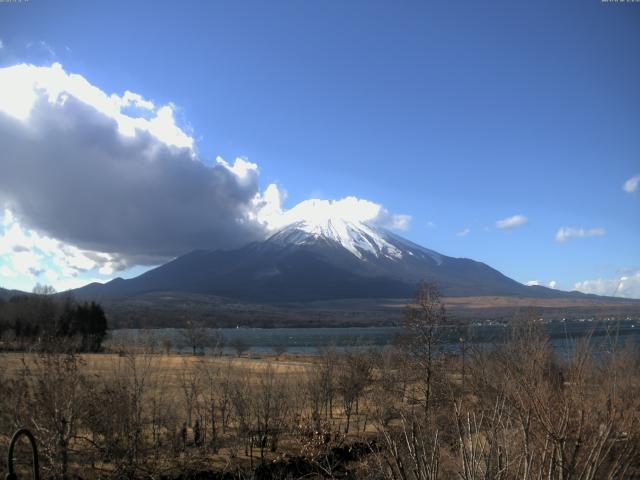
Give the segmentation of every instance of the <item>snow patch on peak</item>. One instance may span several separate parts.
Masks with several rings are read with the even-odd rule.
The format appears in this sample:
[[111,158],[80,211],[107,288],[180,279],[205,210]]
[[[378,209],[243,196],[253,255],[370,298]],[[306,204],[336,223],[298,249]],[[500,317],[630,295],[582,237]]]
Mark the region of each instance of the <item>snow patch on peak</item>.
[[[304,220],[295,223],[285,228],[285,230],[293,230],[297,232],[296,244],[303,244],[320,239],[324,239],[337,243],[360,259],[366,259],[367,254],[377,257],[386,257],[394,259],[401,259],[404,255],[399,249],[385,239],[383,235],[376,229],[362,222],[349,222],[339,218],[330,218],[324,223],[312,222]],[[291,241],[295,237],[289,236],[287,240]]]
[[439,253],[421,246],[395,234],[387,231],[386,236],[387,240],[393,243],[411,256],[418,257],[430,257],[438,265],[442,265],[444,261],[443,256]]
[[270,238],[285,244],[307,244],[322,239],[337,243],[357,257],[364,260],[371,255],[377,258],[403,259],[404,252],[390,240],[389,232],[378,226],[390,223],[397,227],[408,224],[409,216],[393,216],[379,204],[353,197],[349,197],[335,201],[312,199],[301,202],[293,208],[269,219],[269,227],[277,229],[277,233]]

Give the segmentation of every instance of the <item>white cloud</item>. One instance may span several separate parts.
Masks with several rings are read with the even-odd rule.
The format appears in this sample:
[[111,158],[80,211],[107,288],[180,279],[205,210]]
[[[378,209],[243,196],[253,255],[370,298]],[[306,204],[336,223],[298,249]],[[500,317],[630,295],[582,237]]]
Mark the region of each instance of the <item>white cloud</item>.
[[572,238],[583,238],[590,237],[603,236],[606,234],[606,230],[604,228],[600,227],[589,229],[570,227],[562,227],[556,232],[555,238],[556,242],[562,243],[566,242]]
[[352,196],[337,200],[311,199],[301,202],[289,210],[283,210],[282,205],[284,199],[276,185],[272,184],[267,189],[263,195],[258,195],[255,201],[259,208],[257,215],[258,221],[266,225],[269,230],[274,230],[293,223],[304,220],[316,224],[325,224],[328,220],[337,218],[350,222],[360,222],[367,223],[384,228],[399,230],[406,230],[409,226],[411,219],[411,215],[395,214],[391,213],[381,205],[371,201],[357,198]]
[[513,216],[496,221],[496,227],[499,229],[511,229],[519,227],[524,225],[528,222],[528,218],[523,215],[513,215]]
[[49,265],[58,269],[63,275],[72,276],[97,268],[104,268],[109,265],[120,265],[119,271],[126,266],[116,255],[100,252],[85,251],[50,237],[41,235],[37,232],[23,227],[9,210],[5,210],[0,227],[0,260],[11,264],[14,270],[24,275],[37,276],[46,272]]
[[4,44],[1,38],[0,41],[0,50],[2,50],[4,48]]
[[18,272],[24,275],[28,275],[37,276],[44,271],[41,267],[42,256],[32,251],[19,251],[12,254],[10,258],[14,269]]
[[601,295],[631,298],[640,298],[640,270],[627,275],[612,279],[602,279],[586,280],[581,282],[577,282],[574,286],[575,290],[587,293]]
[[276,184],[270,184],[263,193],[257,193],[254,198],[253,202],[255,213],[253,219],[259,223],[265,225],[267,229],[272,230],[279,227],[281,223],[281,218],[283,214],[283,204],[286,199],[286,192],[281,190]]
[[411,216],[393,214],[379,204],[354,197],[333,201],[316,199],[302,202],[289,210],[283,208],[285,193],[275,184],[260,192],[258,165],[245,158],[237,158],[232,164],[219,157],[213,166],[201,160],[192,137],[175,123],[173,104],[157,105],[143,95],[126,90],[123,94],[107,94],[80,75],[66,72],[57,62],[48,68],[22,64],[0,69],[0,215],[4,213],[0,235],[0,262],[23,277],[23,285],[31,276],[56,279],[58,290],[65,278],[85,283],[88,275],[108,275],[135,265],[154,265],[197,248],[232,248],[263,237],[272,229],[304,213],[311,202],[329,212],[393,229],[408,229]]
[[252,175],[258,174],[258,168],[257,164],[250,162],[246,159],[242,158],[236,158],[233,165],[230,164],[221,157],[218,156],[216,159],[217,163],[225,168],[237,176],[239,180],[250,180]]
[[637,191],[640,184],[640,175],[635,175],[624,182],[623,186],[623,190],[628,193],[633,193]]
[[[257,165],[241,158],[231,164],[221,159],[214,165],[204,164],[195,150],[193,138],[176,125],[171,104],[157,107],[142,95],[127,90],[123,95],[108,95],[79,75],[66,73],[59,63],[49,67],[18,65],[0,69],[0,141],[3,151],[0,161],[0,210],[9,209],[23,227],[84,251],[125,255],[132,263],[153,264],[197,248],[234,247],[260,237],[264,232],[263,226],[254,220],[256,207],[252,199],[259,193]],[[86,268],[86,264],[70,250],[70,267]],[[100,265],[104,272],[113,271],[115,266]],[[134,106],[134,112],[122,110]]]
[[[5,210],[4,215],[0,216],[0,278],[11,280],[11,284],[22,287],[37,282],[45,283],[54,286],[58,292],[82,286],[93,281],[108,281],[111,274],[127,267],[126,261],[118,256],[101,252],[86,251],[53,238],[41,235],[37,232],[23,227],[9,210]],[[95,269],[108,278],[86,277],[85,273],[95,272]]]
[[545,285],[545,281],[535,280],[530,280],[525,283],[525,285],[530,286],[547,286],[548,288],[555,289],[557,285],[557,282],[553,280],[549,282]]
[[0,265],[0,276],[3,277],[8,277],[13,278],[17,276],[17,273],[7,266],[6,265],[2,265],[1,267]]
[[463,237],[468,235],[471,231],[471,229],[470,228],[466,228],[456,233],[457,236]]
[[96,110],[117,123],[119,133],[129,137],[135,137],[137,131],[150,133],[165,144],[189,149],[193,148],[194,140],[176,125],[173,115],[173,106],[165,105],[157,109],[153,118],[135,117],[123,113],[122,109],[132,104],[153,111],[153,103],[145,100],[141,95],[127,91],[121,97],[116,94],[108,95],[88,82],[85,78],[77,74],[68,74],[58,62],[49,67],[40,67],[22,64],[0,69],[0,110],[27,123],[34,108],[42,108],[37,102],[45,97],[50,105],[62,107],[72,97]]
[[410,223],[412,219],[412,215],[402,214],[391,214],[385,209],[381,207],[381,213],[373,222],[378,224],[383,227],[392,229],[405,231],[409,229]]
[[155,111],[155,106],[153,102],[146,100],[139,94],[126,90],[122,97],[115,95],[111,95],[111,99],[122,109],[128,107],[132,105],[136,107],[151,111]]

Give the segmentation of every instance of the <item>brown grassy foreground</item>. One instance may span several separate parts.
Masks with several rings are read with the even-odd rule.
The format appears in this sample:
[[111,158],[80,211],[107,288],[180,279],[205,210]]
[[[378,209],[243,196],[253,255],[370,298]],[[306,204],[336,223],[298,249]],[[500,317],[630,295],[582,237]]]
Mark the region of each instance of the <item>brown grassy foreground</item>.
[[551,347],[543,327],[533,320],[515,322],[510,342],[487,350],[471,349],[461,338],[460,355],[445,353],[440,336],[446,313],[436,285],[424,283],[406,312],[405,335],[399,345],[381,352],[352,349],[340,353],[330,350],[314,358],[252,360],[221,357],[160,355],[151,347],[114,355],[76,355],[68,346],[44,342],[37,353],[4,356],[0,381],[3,392],[0,425],[5,436],[22,424],[34,431],[40,443],[46,476],[65,479],[75,474],[88,478],[358,478],[412,480],[449,479],[603,479],[636,478],[640,475],[640,351],[633,343],[622,346],[613,338],[596,352],[587,338],[562,359]]
[[415,322],[404,346],[379,352],[350,351],[339,353],[331,351],[314,358],[293,357],[256,359],[206,356],[166,355],[147,350],[117,354],[82,355],[52,352],[1,354],[1,442],[19,425],[32,429],[39,441],[45,478],[174,478],[194,472],[210,471],[208,478],[277,478],[482,479],[599,479],[638,478],[640,474],[640,355],[635,345],[593,351],[586,340],[567,358],[558,358],[535,323],[526,323],[515,329],[510,343],[488,352],[465,348],[462,355],[453,356],[440,353],[436,332],[429,323]]

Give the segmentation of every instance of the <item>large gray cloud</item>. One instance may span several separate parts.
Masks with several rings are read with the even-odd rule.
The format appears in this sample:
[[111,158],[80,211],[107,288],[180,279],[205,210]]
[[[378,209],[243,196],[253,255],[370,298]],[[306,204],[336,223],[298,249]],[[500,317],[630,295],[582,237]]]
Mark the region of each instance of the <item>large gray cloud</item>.
[[62,102],[53,102],[40,91],[27,119],[19,119],[0,111],[0,206],[11,209],[24,225],[84,249],[119,254],[129,259],[128,263],[152,263],[198,248],[233,247],[264,235],[261,225],[252,220],[255,210],[255,198],[259,191],[257,171],[247,167],[242,175],[223,164],[207,165],[200,161],[191,148],[170,146],[147,131],[138,130],[134,136],[122,135],[116,120],[71,95]]
[[408,226],[409,216],[392,214],[380,205],[353,197],[334,202],[320,201],[303,202],[289,212],[282,207],[284,193],[275,185],[270,185],[263,193],[259,191],[257,165],[240,158],[231,165],[220,159],[209,165],[199,158],[192,137],[175,124],[172,105],[157,106],[140,95],[127,91],[121,96],[103,92],[80,75],[67,73],[60,64],[44,67],[22,64],[0,69],[0,215],[0,266],[5,276],[32,273],[37,269],[59,282],[91,270],[105,276],[134,265],[153,265],[195,249],[233,248],[264,236],[312,204],[326,213],[369,221],[390,228],[403,229]]

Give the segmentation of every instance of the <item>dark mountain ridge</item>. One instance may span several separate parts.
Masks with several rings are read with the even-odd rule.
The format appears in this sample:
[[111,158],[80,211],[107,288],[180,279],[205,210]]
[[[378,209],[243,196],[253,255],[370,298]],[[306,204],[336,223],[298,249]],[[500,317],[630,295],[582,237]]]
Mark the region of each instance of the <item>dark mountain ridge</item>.
[[253,302],[273,304],[356,298],[411,298],[418,282],[425,280],[438,282],[444,296],[452,297],[473,296],[498,296],[536,298],[601,298],[577,292],[566,292],[539,286],[525,286],[483,263],[469,259],[449,257],[420,246],[388,231],[361,224],[347,224],[347,237],[308,231],[307,225],[294,224],[280,230],[264,241],[254,242],[235,250],[193,251],[132,279],[115,279],[105,284],[94,283],[74,291],[77,296],[87,298],[123,298],[150,292],[169,291],[213,295]]

